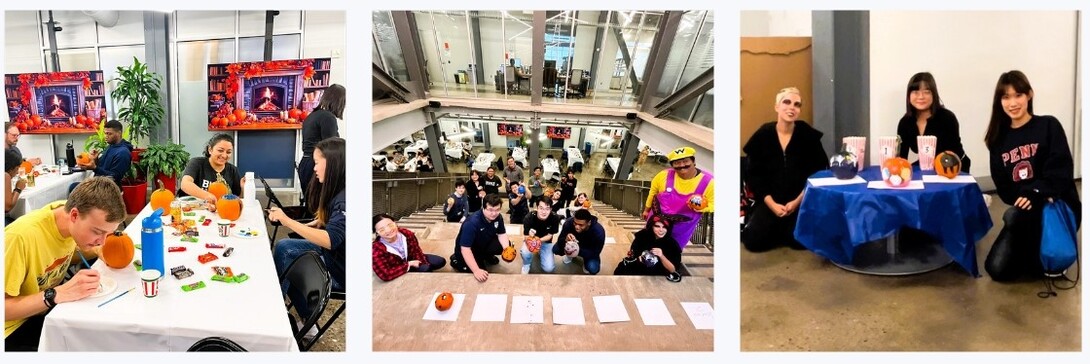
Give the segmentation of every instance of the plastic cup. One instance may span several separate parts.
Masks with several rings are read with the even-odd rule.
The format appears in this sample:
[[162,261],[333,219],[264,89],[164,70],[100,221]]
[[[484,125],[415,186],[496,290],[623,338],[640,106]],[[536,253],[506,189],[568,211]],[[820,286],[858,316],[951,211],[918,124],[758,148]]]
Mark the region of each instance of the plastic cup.
[[155,297],[158,295],[159,287],[159,282],[163,274],[157,269],[142,270],[140,274],[144,295],[149,298]]
[[219,237],[228,237],[230,234],[230,229],[231,221],[226,219],[222,219],[217,222]]

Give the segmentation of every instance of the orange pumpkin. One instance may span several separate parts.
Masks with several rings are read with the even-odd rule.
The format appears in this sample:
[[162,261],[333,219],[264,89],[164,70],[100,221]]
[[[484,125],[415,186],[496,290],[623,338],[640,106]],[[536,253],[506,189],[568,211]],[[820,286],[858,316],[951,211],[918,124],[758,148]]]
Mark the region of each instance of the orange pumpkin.
[[223,198],[217,200],[216,205],[217,213],[221,218],[233,221],[237,220],[241,215],[242,204],[241,200],[238,196],[231,194],[223,195]]
[[300,110],[296,108],[292,108],[288,113],[288,117],[291,119],[299,119],[302,113],[301,110]]
[[211,193],[215,196],[217,200],[221,199],[225,195],[229,193],[227,183],[221,180],[213,183],[209,185],[208,190]]
[[163,210],[162,215],[169,215],[171,211],[171,204],[175,197],[174,192],[164,189],[162,181],[157,181],[160,187],[152,193],[150,199],[150,205],[152,210],[161,209]]
[[583,207],[586,208],[590,208],[591,206],[591,204],[590,200],[585,200],[583,204]]
[[445,311],[451,308],[453,304],[454,296],[449,292],[443,292],[438,295],[434,303],[437,310],[441,311]]
[[91,158],[89,154],[85,152],[84,153],[80,153],[78,157],[77,158],[77,163],[83,165],[89,165],[91,162]]
[[882,177],[886,184],[892,187],[904,187],[908,186],[912,179],[912,168],[910,163],[904,158],[890,158],[885,161],[881,168]]
[[960,173],[961,163],[960,157],[950,151],[944,151],[936,156],[934,164],[936,174],[953,180]]
[[242,121],[247,119],[247,114],[245,110],[241,109],[235,109],[233,113],[237,121]]
[[20,164],[23,170],[26,174],[28,174],[32,173],[33,169],[33,164],[28,161],[24,161]]
[[517,250],[515,248],[513,244],[502,250],[501,257],[505,262],[512,262],[515,258],[517,254]]
[[134,257],[134,245],[132,240],[128,235],[121,231],[117,231],[107,237],[101,249],[102,251],[101,257],[105,264],[110,267],[116,269],[126,268],[132,261]]

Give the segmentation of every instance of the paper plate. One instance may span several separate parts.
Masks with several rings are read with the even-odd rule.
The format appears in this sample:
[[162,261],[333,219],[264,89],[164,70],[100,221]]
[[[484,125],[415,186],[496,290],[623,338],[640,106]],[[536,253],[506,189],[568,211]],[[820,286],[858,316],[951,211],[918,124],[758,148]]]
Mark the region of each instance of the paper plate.
[[249,239],[256,238],[260,236],[260,234],[257,230],[246,228],[235,228],[232,234],[235,237]]
[[98,291],[90,296],[91,298],[95,298],[104,296],[112,293],[116,290],[117,286],[117,282],[113,278],[105,277],[101,277],[100,282],[102,288]]

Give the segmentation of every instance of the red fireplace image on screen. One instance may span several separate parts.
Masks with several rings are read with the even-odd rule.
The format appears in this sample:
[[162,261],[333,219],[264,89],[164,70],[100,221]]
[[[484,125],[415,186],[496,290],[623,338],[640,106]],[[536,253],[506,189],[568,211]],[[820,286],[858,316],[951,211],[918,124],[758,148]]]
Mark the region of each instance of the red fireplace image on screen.
[[330,58],[286,60],[208,65],[209,99],[208,130],[247,130],[300,129],[303,121],[316,106],[329,82]]
[[5,88],[9,117],[14,126],[19,128],[21,133],[34,134],[94,133],[107,114],[105,106],[105,88],[102,71],[77,71],[71,72],[12,74],[5,74]]

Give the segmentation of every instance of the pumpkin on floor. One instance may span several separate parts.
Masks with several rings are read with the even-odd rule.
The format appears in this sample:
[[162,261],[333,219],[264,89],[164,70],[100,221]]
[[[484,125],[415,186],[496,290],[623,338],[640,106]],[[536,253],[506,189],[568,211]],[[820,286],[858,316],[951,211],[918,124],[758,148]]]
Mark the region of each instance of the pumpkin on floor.
[[221,218],[234,221],[240,218],[242,205],[241,199],[237,196],[232,194],[223,195],[223,198],[217,200],[216,205],[217,213]]
[[163,185],[162,181],[157,181],[160,187],[152,193],[150,199],[151,210],[162,209],[164,216],[170,214],[171,210],[171,204],[174,200],[175,196],[173,192],[165,189]]
[[126,268],[132,261],[134,256],[134,245],[132,239],[122,231],[118,231],[106,237],[105,242],[102,246],[102,251],[101,258],[107,266],[116,269]]
[[951,179],[955,179],[960,172],[961,164],[961,159],[954,153],[950,151],[944,151],[936,156],[934,164],[936,174]]
[[434,303],[437,310],[441,311],[445,311],[451,308],[453,304],[454,296],[449,292],[443,292],[438,295]]

